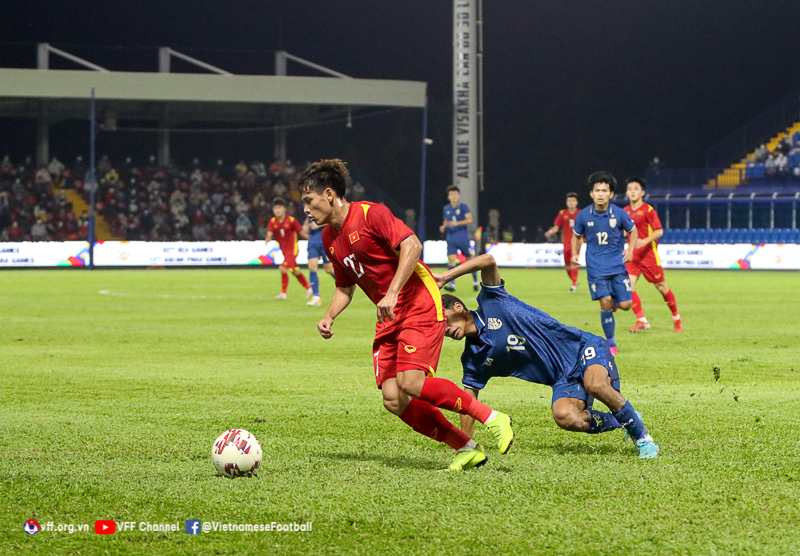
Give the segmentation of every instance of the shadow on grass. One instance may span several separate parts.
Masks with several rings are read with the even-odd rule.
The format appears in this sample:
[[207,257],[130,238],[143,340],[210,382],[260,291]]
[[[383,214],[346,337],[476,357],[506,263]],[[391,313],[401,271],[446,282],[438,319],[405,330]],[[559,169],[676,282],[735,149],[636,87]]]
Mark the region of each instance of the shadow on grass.
[[335,459],[347,461],[372,461],[383,464],[388,467],[422,469],[434,470],[443,469],[447,465],[442,461],[435,461],[427,459],[403,456],[397,457],[392,457],[374,454],[364,453],[353,453],[339,452],[333,453],[328,452],[314,455],[330,459]]

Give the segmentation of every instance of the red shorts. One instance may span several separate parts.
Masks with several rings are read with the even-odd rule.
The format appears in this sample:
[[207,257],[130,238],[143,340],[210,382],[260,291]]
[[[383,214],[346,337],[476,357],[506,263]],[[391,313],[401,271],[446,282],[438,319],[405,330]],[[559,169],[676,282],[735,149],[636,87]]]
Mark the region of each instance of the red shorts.
[[630,276],[638,276],[643,275],[648,282],[655,284],[660,283],[665,281],[664,272],[662,267],[658,265],[652,265],[640,263],[626,263],[626,270]]
[[296,255],[292,253],[287,254],[282,251],[284,254],[284,262],[279,266],[289,270],[293,270],[299,268],[296,259]]
[[377,325],[373,348],[373,361],[377,387],[381,388],[384,381],[396,377],[398,372],[410,370],[425,370],[428,376],[434,376],[442,347],[446,325],[444,320],[438,321],[428,313],[422,314],[418,313],[410,315],[388,326]]
[[573,266],[571,261],[572,255],[571,246],[567,247],[568,246],[565,246],[563,252],[563,253],[565,265],[567,267]]

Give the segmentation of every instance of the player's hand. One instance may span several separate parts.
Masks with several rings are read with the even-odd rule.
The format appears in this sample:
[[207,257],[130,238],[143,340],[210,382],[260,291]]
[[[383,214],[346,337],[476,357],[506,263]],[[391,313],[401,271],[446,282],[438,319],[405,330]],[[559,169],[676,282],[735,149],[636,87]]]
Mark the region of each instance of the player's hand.
[[635,243],[635,249],[639,249],[646,246],[649,243],[642,239],[637,239],[637,240]]
[[571,259],[571,263],[576,267],[578,267],[580,263],[579,262],[579,255],[573,255]]
[[322,319],[317,323],[317,327],[320,334],[324,339],[329,339],[332,337],[333,333],[332,329],[333,319],[327,317]]
[[546,231],[544,235],[545,235],[546,238],[550,238],[553,234],[548,230],[549,231]]
[[440,232],[443,233],[445,232],[446,228],[446,227],[447,226],[443,225],[439,227]]
[[443,279],[443,274],[440,274],[432,273],[432,276],[434,280],[435,280],[438,287],[440,290],[447,282],[447,281]]
[[377,318],[379,323],[383,322],[387,319],[393,321],[395,320],[394,309],[397,303],[397,295],[387,293],[385,297],[377,304]]
[[625,251],[623,259],[623,263],[628,263],[632,261],[633,255],[633,249],[627,249],[629,250]]

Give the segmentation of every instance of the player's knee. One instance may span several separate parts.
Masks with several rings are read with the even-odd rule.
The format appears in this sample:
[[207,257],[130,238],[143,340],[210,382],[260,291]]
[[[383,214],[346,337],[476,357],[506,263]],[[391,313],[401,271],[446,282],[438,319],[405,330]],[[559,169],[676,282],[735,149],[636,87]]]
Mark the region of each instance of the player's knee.
[[576,425],[576,421],[578,417],[578,413],[574,407],[570,406],[563,407],[553,406],[553,416],[554,420],[559,427],[563,429],[570,430],[574,429]]
[[604,297],[600,299],[600,305],[602,310],[604,311],[608,311],[612,310],[613,306],[612,302],[611,297]]
[[398,398],[383,398],[383,404],[386,410],[396,415],[400,415],[400,402]]
[[632,305],[632,301],[627,301],[621,302],[618,304],[618,308],[626,311],[631,309]]
[[419,397],[421,394],[425,376],[423,373],[409,372],[404,372],[402,373],[398,373],[397,378],[397,386],[402,392],[412,397]]

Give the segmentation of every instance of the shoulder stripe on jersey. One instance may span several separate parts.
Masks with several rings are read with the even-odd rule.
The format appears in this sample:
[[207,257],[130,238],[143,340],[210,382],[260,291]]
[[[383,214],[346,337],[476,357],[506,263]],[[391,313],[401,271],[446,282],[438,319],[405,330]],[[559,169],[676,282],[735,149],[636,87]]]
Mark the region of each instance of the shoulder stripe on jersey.
[[362,208],[364,213],[364,217],[366,220],[368,209],[369,211],[370,206],[365,204],[361,205]]
[[443,307],[442,302],[441,293],[435,281],[427,270],[419,261],[416,265],[414,272],[420,278],[432,297],[436,308],[438,322],[444,320]]

